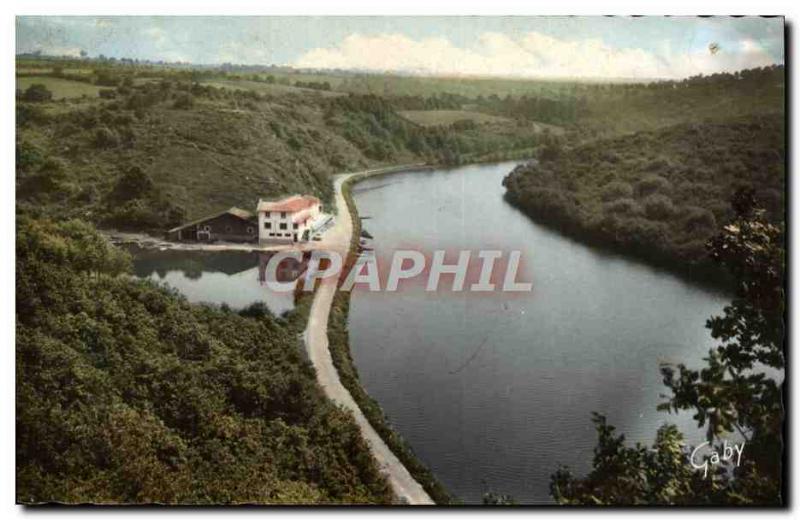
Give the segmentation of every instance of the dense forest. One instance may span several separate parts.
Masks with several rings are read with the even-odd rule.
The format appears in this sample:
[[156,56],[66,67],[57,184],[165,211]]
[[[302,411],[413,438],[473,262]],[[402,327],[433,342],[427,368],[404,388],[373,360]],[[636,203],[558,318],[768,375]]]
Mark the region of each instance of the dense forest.
[[[770,222],[783,223],[785,207],[785,128],[781,98],[776,96],[777,88],[772,88],[769,100],[740,107],[735,114],[724,112],[711,117],[695,116],[675,125],[666,120],[661,128],[592,139],[552,140],[539,148],[538,160],[518,167],[504,179],[508,199],[537,220],[587,241],[640,257],[669,268],[695,274],[706,274],[710,265],[704,245],[732,216],[729,201],[737,189],[752,187]],[[746,75],[747,80],[736,79],[739,75],[723,75],[698,83],[700,97],[712,86],[723,90],[733,81],[736,88],[751,80],[757,93],[782,78],[783,68],[770,68]],[[737,91],[734,87],[729,95],[735,98]]]
[[296,336],[305,327],[303,312],[279,320],[260,309],[247,309],[240,315],[224,309],[191,305],[172,291],[126,277],[130,265],[126,254],[111,246],[88,225],[75,220],[56,223],[20,217],[17,227],[16,347],[17,497],[18,502],[219,504],[236,503],[389,503],[392,495],[351,416],[324,398]]
[[709,264],[704,245],[732,215],[729,200],[737,188],[749,186],[754,188],[770,219],[775,222],[783,221],[785,162],[783,118],[779,115],[764,115],[719,122],[674,125],[658,131],[647,131],[610,139],[597,140],[566,150],[554,145],[545,149],[537,162],[518,167],[505,180],[509,199],[537,220],[595,243],[610,245],[627,254],[634,254],[663,265],[681,265],[688,270]]

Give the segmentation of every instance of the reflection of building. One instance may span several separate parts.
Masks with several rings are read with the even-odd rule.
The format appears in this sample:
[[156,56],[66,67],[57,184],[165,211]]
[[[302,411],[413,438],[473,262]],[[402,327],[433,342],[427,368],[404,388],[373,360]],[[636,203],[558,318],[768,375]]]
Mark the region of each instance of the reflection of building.
[[278,201],[266,201],[260,200],[257,207],[258,219],[258,234],[259,242],[284,241],[295,242],[309,240],[311,231],[321,215],[322,207],[318,197],[295,195]]
[[270,278],[270,281],[276,281],[282,283],[292,282],[305,272],[308,267],[308,262],[311,254],[305,252],[302,261],[292,258],[285,258],[278,264],[275,273],[267,273],[267,266],[270,259],[274,253],[259,253],[258,278],[260,283],[264,284],[270,276],[275,278]]
[[167,232],[167,238],[171,240],[213,241],[218,240],[234,242],[251,242],[257,240],[257,221],[255,215],[249,211],[233,207],[223,212],[202,218],[172,229]]

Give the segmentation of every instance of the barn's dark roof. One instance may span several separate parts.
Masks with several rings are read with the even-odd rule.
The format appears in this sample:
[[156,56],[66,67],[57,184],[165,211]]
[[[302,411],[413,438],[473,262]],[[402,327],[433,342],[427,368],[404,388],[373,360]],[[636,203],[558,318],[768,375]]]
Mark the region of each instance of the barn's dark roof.
[[255,216],[252,212],[236,207],[233,207],[221,212],[203,217],[181,225],[169,230],[169,233],[175,232],[211,219],[219,217],[226,214],[229,214],[246,221],[254,220]]

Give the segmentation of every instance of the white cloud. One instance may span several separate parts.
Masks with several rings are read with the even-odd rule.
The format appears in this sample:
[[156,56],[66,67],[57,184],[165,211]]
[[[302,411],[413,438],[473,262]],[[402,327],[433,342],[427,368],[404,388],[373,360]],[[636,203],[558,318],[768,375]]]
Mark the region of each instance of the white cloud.
[[615,48],[598,39],[562,40],[533,31],[514,38],[501,33],[487,32],[480,35],[475,44],[468,47],[458,47],[444,37],[413,39],[401,34],[386,34],[371,36],[352,34],[335,46],[327,48],[316,48],[302,55],[293,65],[302,68],[329,69],[336,68],[383,72],[399,72],[438,75],[485,75],[518,77],[651,78],[681,78],[701,73],[705,74],[768,65],[775,61],[753,40],[742,40],[738,49],[723,49],[715,54],[705,49],[692,52],[675,52],[666,41],[657,53],[635,48]]

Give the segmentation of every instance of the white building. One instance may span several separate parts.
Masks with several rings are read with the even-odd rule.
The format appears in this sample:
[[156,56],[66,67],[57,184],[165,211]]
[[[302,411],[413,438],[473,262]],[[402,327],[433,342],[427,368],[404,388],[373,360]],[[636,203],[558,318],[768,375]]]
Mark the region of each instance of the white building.
[[312,196],[294,195],[278,201],[269,201],[259,200],[257,207],[258,223],[258,235],[260,243],[269,242],[296,242],[309,240],[314,227],[321,215],[322,207],[320,200]]

